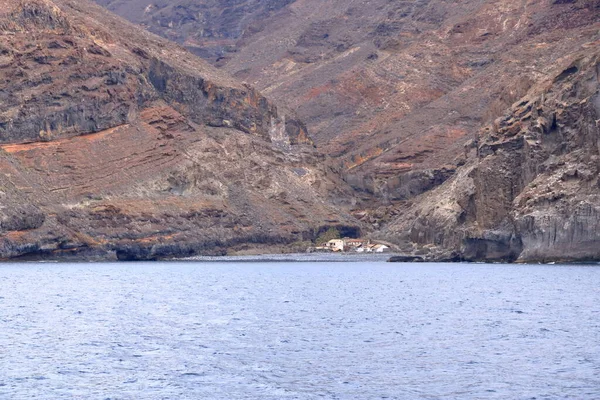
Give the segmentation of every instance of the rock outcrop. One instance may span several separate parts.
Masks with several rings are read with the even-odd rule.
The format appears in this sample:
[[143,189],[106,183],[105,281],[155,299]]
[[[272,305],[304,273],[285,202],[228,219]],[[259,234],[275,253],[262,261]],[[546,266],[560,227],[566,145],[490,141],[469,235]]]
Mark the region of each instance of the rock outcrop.
[[330,193],[346,199],[345,187],[334,171],[324,166],[324,157],[315,151],[304,125],[291,114],[283,112],[253,88],[208,65],[184,49],[127,22],[89,2],[78,0],[0,0],[0,257],[76,255],[89,258],[150,259],[198,254],[218,254],[256,244],[282,245],[314,239],[320,231],[334,225],[360,231],[360,224],[330,202]]
[[596,234],[600,209],[598,176],[600,103],[598,92],[600,8],[598,1],[492,0],[391,2],[380,0],[368,2],[328,1],[96,0],[100,3],[209,59],[213,65],[202,62],[183,48],[127,22],[84,0],[0,0],[0,257],[46,254],[125,259],[150,259],[200,253],[221,253],[246,246],[298,243],[313,239],[331,226],[354,235],[364,228],[379,230],[378,236],[398,244],[407,256],[433,260],[538,261],[576,261],[600,258]]
[[[79,134],[96,132],[129,122],[143,109],[158,101],[164,101],[199,124],[221,127],[230,127],[271,140],[272,120],[277,124],[286,124],[284,117],[279,115],[277,108],[250,86],[239,84],[224,74],[199,61],[182,49],[121,21],[89,3],[77,8],[76,3],[32,0],[9,2],[2,15],[1,31],[3,38],[0,51],[3,72],[2,109],[0,115],[0,142],[46,140]],[[306,133],[304,126],[288,115],[289,132],[295,132],[294,140]],[[126,35],[122,39],[115,31]]]
[[451,256],[466,260],[541,262],[554,261],[583,261],[600,259],[600,180],[600,42],[592,42],[581,47],[575,54],[558,62],[552,78],[533,87],[527,95],[514,104],[508,113],[480,132],[480,137],[467,145],[470,156],[467,163],[448,181],[428,194],[421,197],[382,233],[389,239],[427,249],[431,258],[446,258]]
[[372,0],[359,2],[343,0],[227,1],[201,0],[96,0],[102,4],[157,33],[175,40],[204,56],[215,65],[256,86],[269,98],[294,110],[307,125],[317,145],[343,168],[345,179],[356,191],[358,209],[369,210],[374,206],[396,206],[440,185],[464,162],[463,145],[474,137],[482,125],[494,120],[538,83],[546,79],[561,58],[568,57],[583,45],[598,39],[600,24],[600,3],[589,0],[558,1],[550,0],[468,0],[453,2],[439,0],[405,1]]

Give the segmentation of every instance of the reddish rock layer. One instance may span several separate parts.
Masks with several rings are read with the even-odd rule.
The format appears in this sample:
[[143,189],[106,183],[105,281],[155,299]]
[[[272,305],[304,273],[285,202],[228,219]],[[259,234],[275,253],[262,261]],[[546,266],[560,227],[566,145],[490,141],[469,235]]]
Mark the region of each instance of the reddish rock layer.
[[404,240],[410,251],[415,244],[421,253],[435,259],[542,262],[555,261],[587,261],[600,259],[600,183],[600,52],[595,44],[581,50],[555,70],[549,79],[532,88],[527,95],[514,104],[508,113],[480,132],[480,137],[469,144],[470,157],[465,166],[461,167],[453,178],[431,192],[419,198],[384,230],[382,235],[399,242]]
[[167,2],[143,0],[100,0],[103,4],[154,31],[197,50],[218,66],[256,86],[267,96],[292,108],[308,126],[318,146],[344,166],[347,179],[367,201],[367,205],[373,205],[372,193],[384,203],[409,199],[442,183],[464,161],[463,144],[472,138],[482,125],[493,120],[537,83],[548,78],[558,63],[600,38],[600,5],[597,1],[513,0],[472,0],[453,2],[443,0],[399,1],[372,0],[368,2],[305,0],[277,2],[236,1],[180,0]]
[[339,191],[340,184],[332,171],[322,167],[323,157],[314,152],[303,124],[278,112],[277,108],[251,87],[239,83],[181,49],[130,24],[85,1],[55,0],[3,0],[0,4],[0,144],[0,257],[76,254],[104,258],[147,259],[203,253],[218,253],[251,243],[282,244],[310,240],[332,224],[356,235],[358,224],[328,203],[328,193]]

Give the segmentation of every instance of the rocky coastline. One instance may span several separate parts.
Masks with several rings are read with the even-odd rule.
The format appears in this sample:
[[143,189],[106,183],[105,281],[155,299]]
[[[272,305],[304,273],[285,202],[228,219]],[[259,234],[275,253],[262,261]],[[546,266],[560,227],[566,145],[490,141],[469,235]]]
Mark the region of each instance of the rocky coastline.
[[[237,32],[228,13],[209,22],[219,35],[194,43],[181,36],[177,45],[86,0],[0,0],[0,260],[165,260],[185,257],[304,252],[308,247],[322,247],[323,235],[334,229],[341,238],[366,238],[393,246],[399,262],[592,262],[600,260],[600,5],[589,1],[539,2],[524,10],[509,2],[499,8],[487,2],[466,1],[450,10],[444,2],[417,3],[409,14],[404,4],[351,8],[344,2],[328,2],[316,16],[310,2],[285,1],[272,9],[256,1],[226,2],[246,13],[246,33]],[[176,7],[150,8],[140,22],[165,38],[179,29],[164,23]],[[98,1],[116,10],[126,8],[138,0]],[[274,46],[256,47],[283,34],[287,39]],[[255,19],[265,22],[258,31]],[[281,21],[290,22],[283,32]]]

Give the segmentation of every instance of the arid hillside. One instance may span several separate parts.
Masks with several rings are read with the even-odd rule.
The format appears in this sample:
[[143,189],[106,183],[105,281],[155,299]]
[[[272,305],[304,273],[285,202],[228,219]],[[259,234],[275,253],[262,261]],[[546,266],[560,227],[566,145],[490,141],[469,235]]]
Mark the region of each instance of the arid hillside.
[[[332,1],[305,0],[283,1],[261,8],[251,1],[217,2],[202,0],[179,0],[167,6],[145,0],[120,0],[108,5],[117,11],[128,8],[129,18],[202,54],[210,63],[257,87],[265,96],[294,110],[307,127],[319,149],[330,156],[342,172],[343,179],[353,187],[356,204],[353,214],[375,229],[380,237],[404,246],[404,251],[435,259],[503,260],[580,260],[600,258],[596,236],[600,203],[597,183],[599,122],[597,56],[600,51],[600,2],[593,0],[498,0]],[[144,4],[144,12],[137,14],[131,6]]]
[[150,0],[97,0],[102,4],[157,33],[177,41],[205,57],[218,67],[255,86],[267,97],[294,110],[305,123],[319,148],[344,167],[346,179],[371,206],[374,198],[386,204],[407,200],[444,182],[465,161],[463,145],[474,138],[481,126],[501,116],[507,108],[536,84],[550,77],[558,64],[564,63],[582,49],[597,46],[600,26],[600,2],[591,0],[477,0],[353,1],[341,0],[221,1],[199,0],[154,1]]
[[600,259],[600,118],[600,51],[595,43],[581,49],[566,63],[557,68],[549,78],[537,84],[504,115],[482,130],[478,140],[470,143],[467,163],[449,180],[439,187],[419,197],[390,224],[380,234],[406,246],[405,250],[437,259],[462,259],[476,261],[515,261],[532,262],[587,261]]
[[323,157],[316,152],[303,124],[290,115],[286,115],[253,88],[234,79],[173,44],[127,22],[92,3],[79,0],[0,0],[0,257],[78,254],[87,257],[130,259],[147,259],[203,253],[220,253],[249,246],[282,245],[313,239],[319,232],[335,225],[347,234],[356,235],[360,226],[329,203],[329,197],[347,198],[335,172],[324,167]]
[[[598,55],[600,51],[600,2],[588,0],[509,0],[326,1],[97,0],[102,5],[132,20],[132,24],[85,0],[0,0],[0,124],[2,204],[0,211],[1,257],[48,253],[143,259],[302,243],[335,226],[351,237],[363,230],[401,246],[406,252],[436,259],[533,261],[599,259],[596,235],[600,205],[597,178],[600,110],[598,106]],[[199,60],[185,48],[209,61]]]
[[191,51],[213,62],[222,59],[225,54],[235,50],[238,40],[250,32],[260,30],[262,21],[276,15],[278,11],[296,0],[205,0],[201,1],[193,0],[96,0],[97,3],[126,18],[135,23],[142,25],[152,32],[162,35],[173,41],[184,45]]

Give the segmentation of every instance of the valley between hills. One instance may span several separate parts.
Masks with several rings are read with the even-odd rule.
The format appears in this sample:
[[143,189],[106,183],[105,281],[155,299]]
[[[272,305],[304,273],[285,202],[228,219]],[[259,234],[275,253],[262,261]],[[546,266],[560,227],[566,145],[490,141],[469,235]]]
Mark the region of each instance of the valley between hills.
[[340,236],[369,238],[391,244],[398,252],[430,260],[530,262],[600,261],[600,23],[600,2],[593,0],[468,0],[362,1],[280,0],[96,0],[0,0],[0,258],[59,258],[141,260],[247,252],[304,250],[334,231]]

